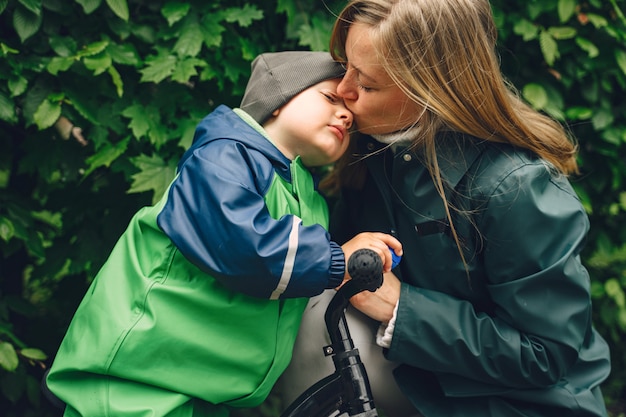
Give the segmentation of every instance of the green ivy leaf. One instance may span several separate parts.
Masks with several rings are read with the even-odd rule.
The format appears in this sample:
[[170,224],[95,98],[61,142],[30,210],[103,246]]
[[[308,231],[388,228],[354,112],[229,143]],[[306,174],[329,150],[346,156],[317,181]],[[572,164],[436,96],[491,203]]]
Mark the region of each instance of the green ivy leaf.
[[105,0],[110,9],[121,19],[128,22],[129,16],[129,10],[128,5],[126,0]]
[[104,40],[102,41],[94,42],[85,46],[85,47],[78,52],[77,56],[82,57],[93,56],[99,54],[105,50],[109,44],[109,40]]
[[531,105],[533,107],[538,110],[543,109],[547,106],[548,102],[548,96],[547,92],[543,86],[539,84],[535,83],[530,83],[525,85],[522,91],[523,96]]
[[593,110],[587,107],[575,106],[576,107],[571,107],[566,110],[566,115],[569,120],[589,120],[593,115]]
[[187,3],[173,2],[167,2],[161,10],[161,14],[166,18],[170,27],[177,22],[186,16],[191,6]]
[[88,15],[95,11],[97,9],[98,9],[101,4],[101,0],[75,0],[76,2],[82,6],[84,13]]
[[10,78],[7,84],[12,97],[20,96],[22,94],[27,90],[28,84],[28,79],[24,77],[20,76],[15,76]]
[[116,68],[112,65],[107,68],[107,72],[108,72],[114,85],[116,88],[116,92],[118,96],[118,97],[122,97],[123,95],[124,90],[123,81],[120,74],[119,73]]
[[42,21],[42,16],[34,13],[22,7],[18,7],[14,10],[13,19],[13,25],[22,43],[36,33],[40,28]]
[[[613,112],[606,109],[599,109],[593,114],[592,120],[593,126],[595,130],[600,131],[605,129],[613,123],[614,119]],[[619,144],[619,142],[615,144]]]
[[7,371],[12,372],[16,370],[19,364],[19,359],[13,345],[7,342],[0,342],[0,367]]
[[224,20],[230,23],[236,22],[242,27],[246,27],[251,25],[254,20],[259,20],[263,19],[263,11],[258,9],[256,6],[252,6],[249,4],[245,4],[244,8],[229,8],[224,11]]
[[53,102],[46,98],[38,107],[33,117],[36,124],[41,131],[50,127],[57,121],[61,114],[61,104],[57,101]]
[[6,97],[4,93],[0,90],[0,119],[10,123],[17,123],[17,117],[15,109],[15,103],[10,98]]
[[171,76],[172,80],[180,83],[184,83],[188,82],[190,78],[198,74],[197,67],[204,67],[208,65],[205,61],[195,58],[186,58],[188,59],[178,61],[174,71]]
[[111,57],[107,54],[102,54],[92,57],[85,57],[83,61],[86,68],[92,71],[94,76],[99,75],[108,70],[108,68],[112,65],[112,61]]
[[88,158],[85,162],[89,165],[84,174],[84,178],[96,169],[103,166],[107,167],[120,156],[126,152],[131,137],[128,137],[114,144],[108,143],[104,146],[96,153]]
[[21,349],[19,352],[22,356],[28,359],[42,361],[47,359],[47,355],[42,351],[40,349],[32,348],[24,348],[26,349]]
[[180,57],[194,57],[198,55],[202,47],[203,39],[204,39],[203,32],[198,22],[196,14],[191,14],[184,20],[182,29],[174,46],[173,51]]
[[592,42],[587,39],[580,37],[576,37],[575,41],[576,41],[577,44],[582,50],[587,52],[589,58],[594,58],[598,56],[599,54],[599,50],[597,46]]
[[558,5],[558,13],[561,24],[567,21],[575,14],[577,4],[577,0],[559,0]]
[[624,74],[626,74],[626,53],[624,50],[620,49],[615,49],[615,59],[619,67]]
[[569,39],[575,37],[577,32],[575,28],[567,26],[563,26],[561,27],[552,27],[548,28],[548,31],[553,38],[558,40]]
[[209,14],[211,15],[204,16],[201,22],[201,28],[205,45],[209,48],[217,47],[221,46],[222,41],[222,37],[221,35],[225,30],[224,26],[221,25],[219,17],[215,15]]
[[110,43],[107,47],[106,51],[111,57],[113,61],[117,64],[136,66],[140,65],[142,61],[134,46],[131,44],[116,44]]
[[160,156],[154,155],[150,157],[146,155],[142,155],[132,159],[133,164],[140,169],[140,172],[132,176],[133,182],[127,193],[137,193],[147,191],[153,191],[153,203],[156,203],[162,196],[167,189],[175,174],[176,164],[172,163],[166,164]]
[[42,15],[41,14],[42,1],[40,0],[19,0],[19,3],[25,8],[34,14],[38,16]]
[[131,128],[134,137],[139,138],[147,134],[150,128],[150,124],[149,122],[150,116],[145,106],[138,104],[134,104],[134,105],[127,107],[121,114],[126,117],[131,119],[129,125],[127,125]]
[[146,59],[146,67],[139,71],[142,75],[140,81],[143,82],[151,82],[158,83],[171,75],[175,68],[177,60],[175,56],[166,54]]
[[557,43],[554,38],[550,35],[548,31],[542,30],[539,36],[540,47],[545,60],[548,65],[552,66],[557,58],[559,57],[558,47]]
[[53,57],[48,63],[46,67],[47,71],[51,74],[56,76],[59,72],[63,72],[68,70],[76,62],[75,58],[57,57]]
[[318,50],[324,51],[328,50],[328,46],[330,42],[330,34],[332,30],[332,22],[315,17],[311,18],[311,25],[302,25],[297,32],[300,38],[299,44],[303,46],[309,46],[311,50],[319,51]]
[[8,242],[15,234],[15,229],[11,220],[5,217],[0,217],[0,237],[3,241]]
[[514,33],[521,36],[524,41],[534,40],[539,32],[539,28],[533,23],[525,19],[520,19],[514,24],[513,29]]
[[591,13],[585,14],[588,19],[596,29],[602,28],[608,26],[609,22],[608,21],[605,17],[595,14]]

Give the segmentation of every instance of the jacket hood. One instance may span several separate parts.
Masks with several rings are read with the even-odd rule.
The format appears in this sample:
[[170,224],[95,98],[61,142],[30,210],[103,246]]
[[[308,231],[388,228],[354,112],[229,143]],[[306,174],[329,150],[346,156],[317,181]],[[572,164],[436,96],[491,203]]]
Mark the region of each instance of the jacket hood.
[[259,125],[253,126],[254,120],[249,117],[249,122],[243,119],[229,107],[224,105],[220,105],[212,112],[203,118],[196,128],[193,141],[191,146],[184,154],[178,164],[179,169],[193,153],[197,149],[215,140],[226,139],[232,140],[240,142],[248,148],[258,151],[271,161],[282,177],[289,177],[289,172],[290,160],[280,152],[272,142],[261,133],[263,127]]

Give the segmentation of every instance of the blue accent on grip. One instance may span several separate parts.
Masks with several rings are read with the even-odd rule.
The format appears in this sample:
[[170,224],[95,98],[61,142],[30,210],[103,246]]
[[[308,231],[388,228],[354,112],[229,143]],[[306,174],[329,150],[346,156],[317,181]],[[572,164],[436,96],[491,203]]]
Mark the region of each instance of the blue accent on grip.
[[393,269],[399,264],[401,260],[401,256],[397,255],[394,251],[393,249],[389,248],[392,256],[392,269]]

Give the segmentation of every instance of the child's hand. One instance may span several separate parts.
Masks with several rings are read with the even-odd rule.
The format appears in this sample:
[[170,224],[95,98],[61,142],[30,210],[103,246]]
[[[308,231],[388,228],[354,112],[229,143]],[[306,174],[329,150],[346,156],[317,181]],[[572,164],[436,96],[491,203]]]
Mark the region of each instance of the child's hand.
[[[388,234],[377,232],[364,232],[357,235],[342,246],[347,264],[349,258],[356,250],[364,248],[370,249],[377,253],[381,258],[383,262],[383,272],[387,272],[391,271],[393,263],[391,250],[398,256],[402,256],[402,245],[396,238]],[[343,282],[350,279],[347,269]]]

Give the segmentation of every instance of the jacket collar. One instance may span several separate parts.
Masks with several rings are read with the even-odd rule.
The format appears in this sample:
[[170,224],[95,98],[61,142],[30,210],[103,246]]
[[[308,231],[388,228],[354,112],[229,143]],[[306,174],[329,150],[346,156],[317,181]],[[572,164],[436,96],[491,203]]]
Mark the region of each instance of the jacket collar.
[[[437,152],[439,167],[443,179],[453,188],[455,188],[476,160],[484,150],[486,141],[472,136],[456,132],[443,132],[438,135],[436,139]],[[379,142],[369,136],[364,136],[358,146],[360,152],[364,155],[371,154],[375,159],[382,158],[388,151],[383,148],[390,148],[390,146]],[[423,159],[421,151],[406,147],[403,152],[408,153],[414,158]]]

